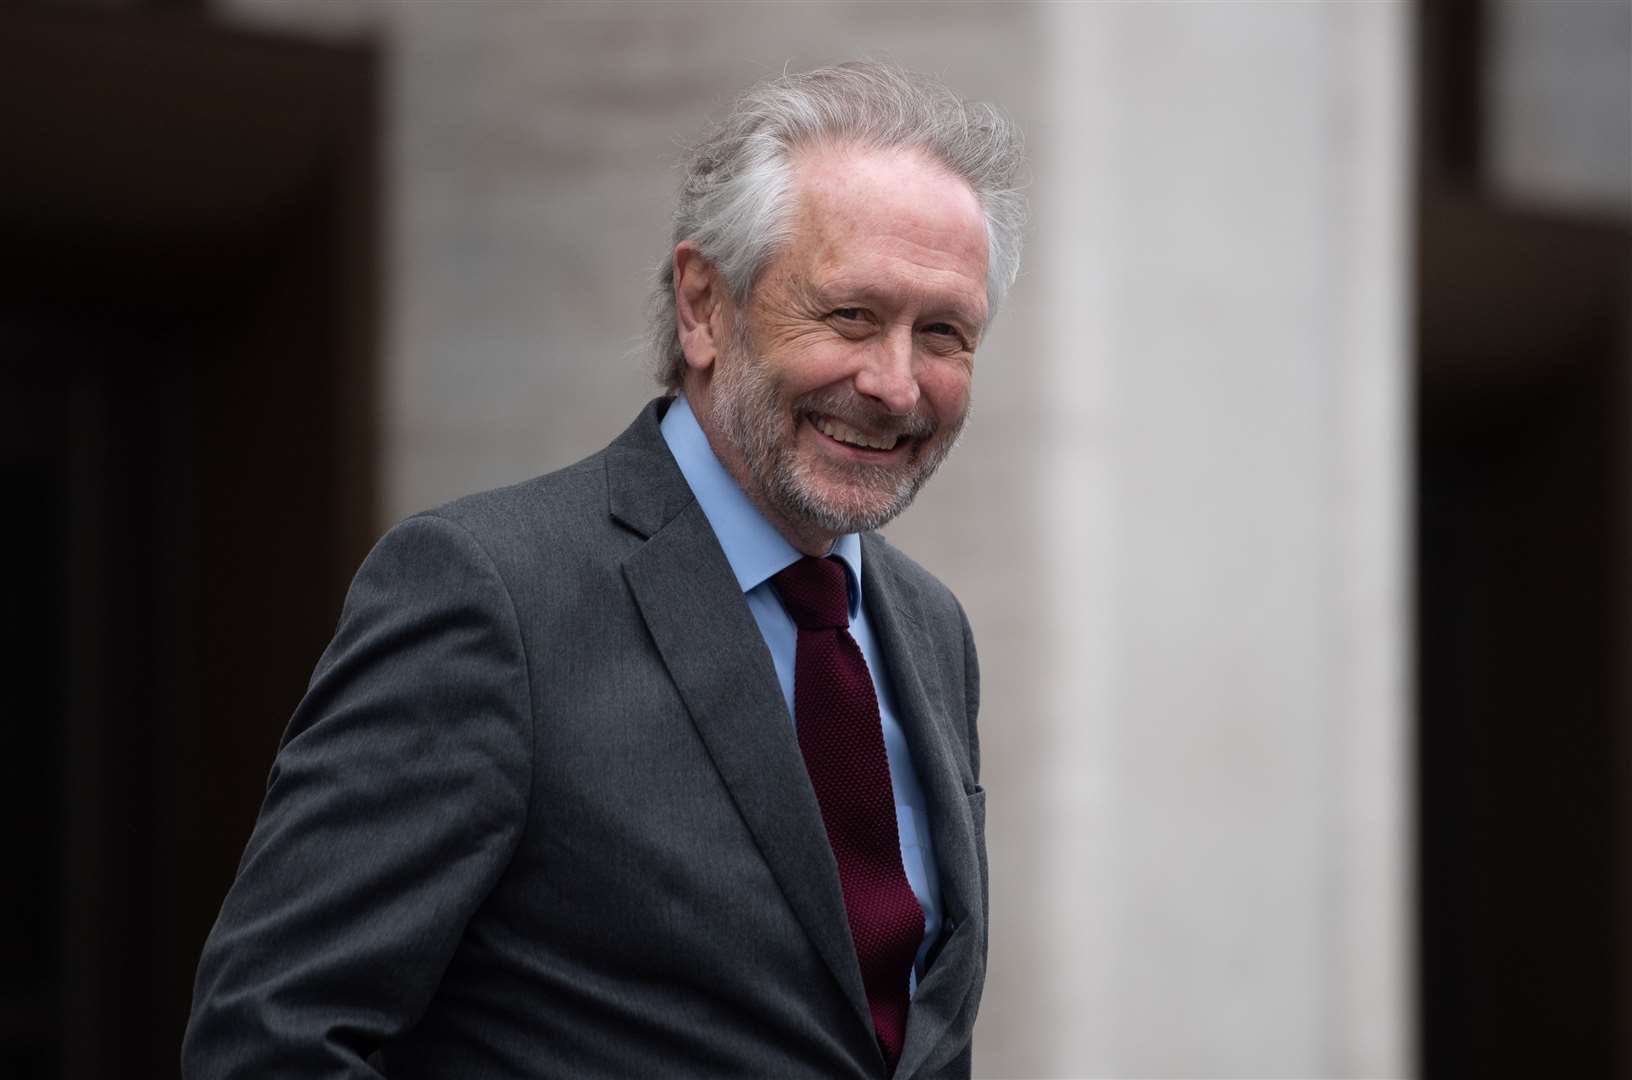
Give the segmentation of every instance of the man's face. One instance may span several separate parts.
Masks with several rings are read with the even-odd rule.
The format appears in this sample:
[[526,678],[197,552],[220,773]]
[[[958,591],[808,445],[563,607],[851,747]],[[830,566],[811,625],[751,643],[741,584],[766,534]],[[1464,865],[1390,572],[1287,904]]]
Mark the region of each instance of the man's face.
[[879,527],[904,509],[953,446],[967,413],[974,351],[986,321],[986,231],[978,203],[966,184],[915,152],[822,148],[795,157],[796,208],[793,237],[764,270],[746,307],[733,312],[732,333],[713,366],[702,405],[708,425],[724,442],[721,458],[755,503],[803,549],[823,549],[835,535]]

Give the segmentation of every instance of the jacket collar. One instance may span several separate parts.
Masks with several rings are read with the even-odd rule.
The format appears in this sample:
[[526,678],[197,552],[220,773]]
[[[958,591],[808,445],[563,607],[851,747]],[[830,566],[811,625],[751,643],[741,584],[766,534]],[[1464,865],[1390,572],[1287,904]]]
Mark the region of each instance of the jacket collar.
[[657,425],[669,402],[665,398],[651,404],[608,450],[605,462],[611,516],[648,540],[622,562],[624,575],[658,651],[715,766],[792,909],[869,1034],[871,1023],[858,964],[848,928],[837,869],[775,674],[773,662],[718,540],[664,443]]
[[[722,548],[664,441],[658,424],[673,399],[659,398],[608,448],[604,459],[611,517],[648,540],[623,562],[623,573],[654,641],[708,752],[796,917],[831,971],[871,1041],[872,1027],[834,860],[769,654]],[[909,1080],[957,1017],[984,962],[980,938],[984,924],[973,824],[947,715],[934,704],[945,700],[917,598],[894,563],[900,557],[873,535],[863,536],[863,598],[881,644],[899,713],[929,800],[944,902],[954,927],[914,997],[896,1080]]]
[[[964,780],[969,768],[956,759],[963,742],[944,706],[948,700],[933,649],[931,632],[916,590],[902,572],[903,557],[875,534],[863,535],[863,552],[868,571],[863,588],[869,616],[889,673],[898,717],[904,728],[927,797],[947,925],[944,941],[913,997],[896,1080],[908,1080],[937,1048],[968,1003],[971,989],[983,976],[985,963],[984,935],[986,923],[977,848],[977,833]],[[935,627],[942,637],[957,631]]]
[[649,402],[632,424],[607,448],[604,458],[610,513],[613,518],[644,537],[652,537],[695,499],[682,474],[662,439],[659,424],[674,398],[662,397]]

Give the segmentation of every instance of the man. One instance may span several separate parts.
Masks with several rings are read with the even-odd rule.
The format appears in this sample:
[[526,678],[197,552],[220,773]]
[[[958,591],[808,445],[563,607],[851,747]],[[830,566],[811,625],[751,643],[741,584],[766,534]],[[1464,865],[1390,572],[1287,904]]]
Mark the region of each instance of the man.
[[872,532],[902,510],[952,446],[967,410],[974,351],[1018,263],[1017,136],[993,109],[961,102],[938,84],[879,64],[855,64],[777,79],[752,89],[689,158],[670,256],[663,263],[655,335],[668,397],[652,403],[608,449],[556,474],[457,502],[397,525],[368,557],[275,761],[260,818],[200,962],[183,1066],[190,1077],[966,1076],[985,965],[987,884],[976,720],[978,677],[968,625],[950,592]]

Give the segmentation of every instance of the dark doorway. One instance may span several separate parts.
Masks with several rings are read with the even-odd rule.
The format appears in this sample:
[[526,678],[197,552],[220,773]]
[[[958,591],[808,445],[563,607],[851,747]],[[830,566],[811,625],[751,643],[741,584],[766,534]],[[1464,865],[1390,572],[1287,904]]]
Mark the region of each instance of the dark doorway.
[[86,11],[11,5],[0,13],[0,472],[7,493],[6,718],[12,753],[0,756],[0,796],[11,864],[0,931],[0,1075],[64,1079],[175,1076],[196,958],[252,825],[276,741],[331,630],[346,583],[373,533],[377,62],[371,49],[297,44],[224,30],[185,10]]
[[1631,1074],[1628,913],[1632,908],[1632,811],[1628,790],[1632,597],[1632,351],[1632,230],[1624,212],[1526,204],[1493,189],[1487,168],[1488,10],[1475,2],[1421,7],[1418,225],[1417,540],[1420,1029],[1422,1074],[1429,1077],[1542,1076],[1605,1077]]

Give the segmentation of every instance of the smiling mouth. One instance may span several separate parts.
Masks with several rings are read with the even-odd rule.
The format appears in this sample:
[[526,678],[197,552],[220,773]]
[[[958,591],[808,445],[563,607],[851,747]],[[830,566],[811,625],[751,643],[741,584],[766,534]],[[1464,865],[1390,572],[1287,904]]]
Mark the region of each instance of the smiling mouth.
[[828,416],[814,415],[809,420],[817,430],[833,440],[847,445],[870,450],[887,451],[894,449],[901,438],[896,433],[877,436],[869,435]]

